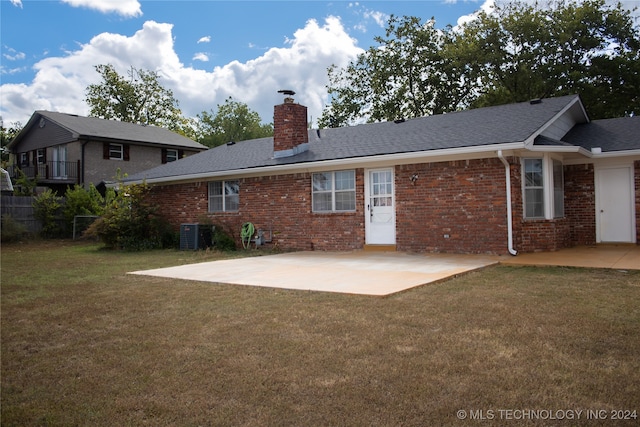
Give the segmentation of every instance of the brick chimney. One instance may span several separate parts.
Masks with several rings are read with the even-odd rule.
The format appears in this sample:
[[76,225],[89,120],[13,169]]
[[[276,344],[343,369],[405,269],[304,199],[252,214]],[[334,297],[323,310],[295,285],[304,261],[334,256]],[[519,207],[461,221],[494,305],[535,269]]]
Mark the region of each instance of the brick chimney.
[[289,90],[282,90],[278,92],[287,95],[284,100],[284,104],[274,106],[274,158],[293,156],[307,150],[308,144],[307,107],[296,103],[291,96],[296,93]]

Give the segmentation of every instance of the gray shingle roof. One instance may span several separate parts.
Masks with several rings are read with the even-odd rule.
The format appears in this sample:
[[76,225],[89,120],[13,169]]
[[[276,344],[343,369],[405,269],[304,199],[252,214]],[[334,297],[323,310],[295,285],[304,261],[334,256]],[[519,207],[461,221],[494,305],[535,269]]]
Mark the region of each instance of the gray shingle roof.
[[71,132],[77,139],[93,139],[114,140],[164,145],[199,150],[207,149],[207,147],[188,138],[169,130],[153,126],[147,126],[125,122],[91,117],[86,117],[70,114],[39,110],[34,113],[29,123],[41,116],[55,123]]
[[273,158],[273,138],[264,138],[240,142],[230,146],[221,146],[196,155],[130,176],[128,181],[158,179],[235,170],[245,170],[251,168],[375,156],[398,153],[406,153],[458,148],[468,148],[526,141],[559,113],[579,99],[577,95],[545,99],[540,103],[522,103],[489,107],[407,120],[401,123],[388,122],[358,125],[350,127],[314,130],[309,130],[309,149],[295,156],[279,158]]
[[590,150],[595,147],[600,147],[603,152],[609,152],[629,150],[640,150],[640,116],[629,117],[599,120],[595,120],[584,124],[578,124],[561,139],[573,145],[578,145]]

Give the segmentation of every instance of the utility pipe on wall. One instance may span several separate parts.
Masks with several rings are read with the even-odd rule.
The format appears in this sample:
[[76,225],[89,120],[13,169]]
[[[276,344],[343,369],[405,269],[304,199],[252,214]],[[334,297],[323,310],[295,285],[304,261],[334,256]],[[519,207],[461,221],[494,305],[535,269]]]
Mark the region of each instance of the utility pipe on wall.
[[507,160],[503,157],[502,150],[498,150],[497,155],[502,162],[505,166],[506,182],[507,211],[508,231],[508,250],[511,255],[515,256],[518,252],[514,249],[513,244],[512,212],[511,193],[511,181],[510,166]]

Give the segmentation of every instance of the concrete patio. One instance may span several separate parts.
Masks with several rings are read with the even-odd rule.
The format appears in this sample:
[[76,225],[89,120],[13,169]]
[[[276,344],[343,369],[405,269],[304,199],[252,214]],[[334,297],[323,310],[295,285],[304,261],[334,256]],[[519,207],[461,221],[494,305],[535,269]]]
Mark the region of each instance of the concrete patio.
[[552,252],[521,254],[514,257],[510,256],[457,255],[449,254],[409,254],[398,252],[371,252],[365,251],[343,252],[298,252],[239,259],[216,261],[134,272],[132,274],[220,283],[299,290],[307,290],[383,296],[403,291],[414,287],[439,281],[464,273],[496,264],[522,265],[559,266],[640,270],[640,246],[619,244],[578,247]]
[[498,263],[498,257],[490,256],[431,254],[409,254],[397,252],[369,252],[365,251],[345,252],[321,252],[297,252],[257,257],[209,262],[135,272],[130,273],[163,277],[211,282],[301,290],[307,290],[383,296],[406,290],[421,285],[431,283],[490,265]]
[[640,246],[633,244],[600,244],[591,246],[580,246],[561,250],[553,252],[544,252],[521,254],[514,257],[501,257],[500,262],[504,264],[554,266],[584,267],[593,268],[604,268],[626,270],[640,270]]

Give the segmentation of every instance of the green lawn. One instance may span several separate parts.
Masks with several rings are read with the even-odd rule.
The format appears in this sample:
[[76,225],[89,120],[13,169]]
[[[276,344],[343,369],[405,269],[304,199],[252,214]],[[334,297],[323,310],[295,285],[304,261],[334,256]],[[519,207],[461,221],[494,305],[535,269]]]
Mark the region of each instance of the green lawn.
[[384,298],[282,290],[184,281],[126,274],[130,271],[246,255],[211,252],[162,251],[131,253],[104,251],[94,244],[61,241],[3,245],[1,256],[1,426],[62,425],[119,426],[133,425],[174,426],[294,426],[577,425],[637,425],[640,420],[614,421],[611,417],[640,415],[640,272],[563,268],[494,267]]

